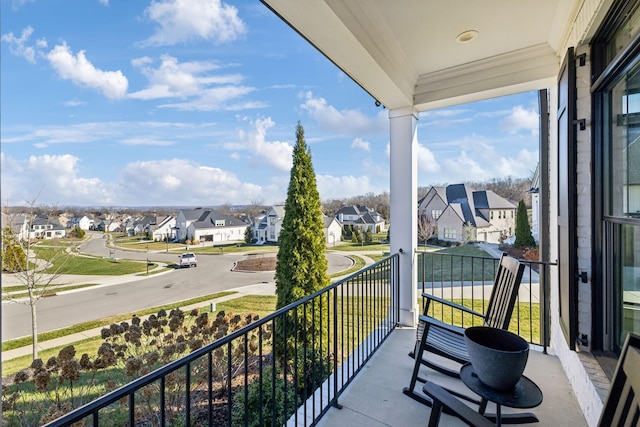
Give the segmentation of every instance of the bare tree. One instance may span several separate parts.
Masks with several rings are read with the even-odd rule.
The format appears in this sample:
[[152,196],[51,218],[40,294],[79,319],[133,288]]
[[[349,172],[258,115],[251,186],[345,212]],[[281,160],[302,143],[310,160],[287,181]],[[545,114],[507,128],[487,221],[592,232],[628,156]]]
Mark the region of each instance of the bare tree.
[[249,205],[245,208],[245,212],[247,216],[253,220],[257,216],[266,208],[264,198],[256,198],[251,200]]
[[435,233],[435,226],[434,222],[429,220],[429,218],[425,215],[420,215],[418,219],[418,237],[419,241],[426,243]]
[[[3,247],[2,252],[3,259],[7,257],[14,257],[6,260],[17,269],[12,275],[26,288],[27,298],[23,292],[8,292],[3,288],[3,299],[6,298],[16,303],[28,304],[30,308],[32,343],[32,354],[33,360],[38,359],[38,338],[37,305],[41,298],[49,292],[51,287],[60,283],[61,273],[65,263],[69,258],[64,248],[54,242],[50,245],[44,245],[32,235],[33,231],[33,224],[36,217],[35,199],[29,203],[28,211],[25,215],[26,227],[26,236],[15,235],[11,217],[6,208],[2,210],[6,216],[7,224],[3,225],[2,232]],[[38,249],[42,257],[36,255],[36,245]],[[45,233],[48,224],[45,223]],[[43,211],[40,207],[37,211]]]

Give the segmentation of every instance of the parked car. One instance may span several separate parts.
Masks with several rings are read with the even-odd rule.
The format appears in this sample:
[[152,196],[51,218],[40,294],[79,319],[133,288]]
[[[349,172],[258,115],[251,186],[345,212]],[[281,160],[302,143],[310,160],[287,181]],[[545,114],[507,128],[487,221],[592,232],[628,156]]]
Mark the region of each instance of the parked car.
[[187,252],[180,255],[179,256],[179,264],[180,268],[187,267],[197,267],[197,258],[195,254],[191,252]]

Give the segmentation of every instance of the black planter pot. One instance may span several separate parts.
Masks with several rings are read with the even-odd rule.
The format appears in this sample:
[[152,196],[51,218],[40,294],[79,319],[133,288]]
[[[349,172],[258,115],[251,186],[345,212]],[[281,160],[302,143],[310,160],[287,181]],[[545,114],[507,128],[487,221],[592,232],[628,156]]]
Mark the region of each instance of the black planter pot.
[[481,382],[490,387],[502,391],[512,390],[522,376],[528,358],[529,344],[522,338],[517,335],[505,330],[482,326],[468,327],[465,331],[465,341],[469,357],[474,370]]

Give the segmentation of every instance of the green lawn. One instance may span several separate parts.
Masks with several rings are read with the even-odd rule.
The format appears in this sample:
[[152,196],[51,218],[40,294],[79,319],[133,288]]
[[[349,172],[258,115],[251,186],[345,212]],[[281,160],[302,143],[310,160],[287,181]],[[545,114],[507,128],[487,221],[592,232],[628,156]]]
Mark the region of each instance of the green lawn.
[[[38,258],[51,261],[53,265],[46,269],[44,273],[57,274],[101,275],[119,275],[146,272],[147,266],[145,261],[133,261],[117,260],[98,257],[86,256],[82,256],[66,253],[63,248],[55,247],[39,247],[37,246],[33,248]],[[155,267],[155,263],[153,266],[149,266],[150,269]]]
[[420,252],[417,259],[418,267],[418,281],[428,283],[432,282],[451,281],[492,281],[495,275],[494,263],[490,260],[485,260],[480,258],[492,258],[485,252],[473,244],[461,246],[452,247],[430,252]]
[[[518,303],[514,308],[509,330],[521,336],[526,340],[535,344],[541,344],[540,303]],[[429,315],[446,323],[466,327],[482,325],[482,319],[450,308],[434,302],[430,308]],[[469,308],[483,314],[489,301],[481,300],[473,300],[475,301],[454,299],[452,302]]]
[[338,245],[329,248],[329,250],[348,251],[376,251],[387,252],[391,249],[389,244],[383,244],[378,241],[375,241],[371,243],[361,243],[343,242]]

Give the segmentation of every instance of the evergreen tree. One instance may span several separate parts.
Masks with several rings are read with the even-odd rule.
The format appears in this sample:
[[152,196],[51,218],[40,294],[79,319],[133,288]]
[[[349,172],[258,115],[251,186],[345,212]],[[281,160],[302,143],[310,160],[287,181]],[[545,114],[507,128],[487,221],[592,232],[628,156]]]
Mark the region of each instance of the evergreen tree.
[[11,273],[23,271],[27,268],[27,258],[25,253],[11,229],[9,227],[2,229],[2,270]]
[[[275,275],[277,299],[277,308],[283,307],[325,287],[330,283],[327,271],[326,251],[320,198],[317,190],[315,173],[312,164],[311,155],[305,143],[303,126],[298,122],[296,133],[297,140],[293,150],[293,162],[285,207],[285,213],[279,238],[279,248]],[[281,361],[285,361],[294,357],[292,345],[288,345],[286,357],[283,353],[285,341],[292,344],[296,335],[298,346],[307,345],[311,342],[311,334],[316,334],[316,344],[319,331],[317,327],[313,330],[311,309],[297,311],[297,318],[289,317],[286,322],[276,322],[276,350]],[[316,324],[319,318],[317,312],[315,316]]]
[[244,238],[246,244],[250,244],[253,238],[253,232],[251,227],[249,226],[245,229]]
[[520,200],[517,211],[516,220],[516,226],[515,233],[516,239],[514,245],[516,247],[535,247],[536,244],[531,232],[531,228],[528,220],[528,216],[526,208],[523,200]]
[[366,243],[370,243],[373,241],[373,237],[372,233],[370,229],[367,229],[365,233],[364,234],[364,242]]

